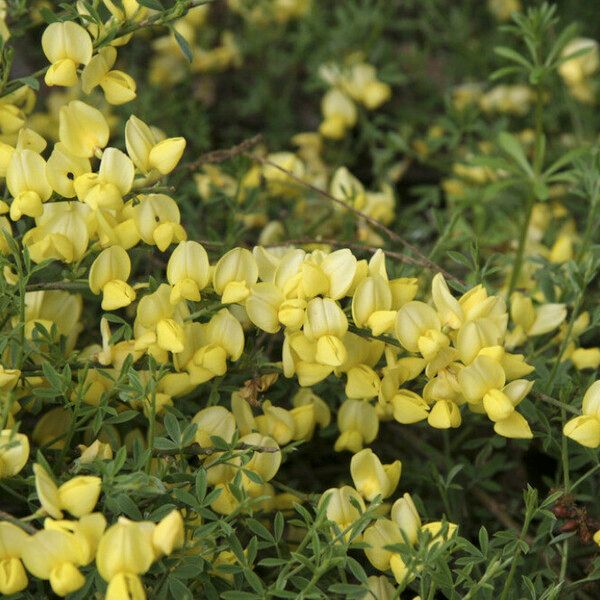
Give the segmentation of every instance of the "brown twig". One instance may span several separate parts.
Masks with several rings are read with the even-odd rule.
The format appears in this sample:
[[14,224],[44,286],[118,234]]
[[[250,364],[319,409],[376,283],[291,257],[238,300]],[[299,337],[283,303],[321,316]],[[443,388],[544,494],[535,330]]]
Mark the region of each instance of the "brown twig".
[[340,199],[310,183],[302,179],[283,167],[266,158],[256,155],[246,153],[246,156],[260,163],[264,166],[269,166],[287,175],[291,180],[351,212],[385,234],[389,239],[402,245],[415,254],[414,263],[433,271],[442,273],[447,278],[462,283],[459,279],[432,261],[420,251],[417,247],[376,219]]
[[[160,457],[183,455],[186,456],[208,456],[218,452],[222,452],[227,451],[222,449],[214,447],[202,447],[197,444],[193,444],[184,448],[166,449],[154,450],[153,455]],[[275,453],[280,451],[280,447],[269,447],[257,446],[244,443],[240,443],[230,450],[242,451],[251,450],[260,453]]]
[[282,241],[278,243],[267,244],[263,244],[263,247],[279,247],[289,245],[302,245],[323,244],[338,247],[350,248],[356,250],[368,252],[375,252],[380,249],[386,256],[404,263],[413,265],[422,266],[422,262],[418,259],[408,255],[368,245],[341,240],[337,240],[330,238],[299,238]]
[[27,292],[46,290],[62,290],[83,291],[89,289],[89,284],[86,282],[58,281],[56,282],[44,282],[29,284],[25,288]]
[[254,136],[243,141],[239,144],[227,149],[220,149],[203,154],[196,160],[187,164],[186,168],[193,171],[198,169],[203,164],[209,163],[216,164],[224,162],[234,157],[246,154],[248,150],[254,147],[263,141],[263,137],[261,133]]
[[37,533],[37,529],[31,525],[28,524],[22,521],[18,518],[4,511],[0,510],[0,520],[6,521],[18,526],[28,533],[33,534]]
[[[485,508],[497,518],[499,522],[507,528],[517,531],[521,531],[521,526],[508,514],[496,500],[479,487],[473,486],[469,489]],[[533,541],[533,536],[528,535],[524,539],[530,546]]]

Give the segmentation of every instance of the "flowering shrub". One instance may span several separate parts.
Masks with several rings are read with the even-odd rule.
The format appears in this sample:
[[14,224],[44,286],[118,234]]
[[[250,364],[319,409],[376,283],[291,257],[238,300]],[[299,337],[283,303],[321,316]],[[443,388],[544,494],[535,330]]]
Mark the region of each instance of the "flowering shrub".
[[350,0],[338,6],[307,0],[85,0],[63,3],[0,1],[0,594],[14,598],[216,598],[492,599],[595,598],[600,590],[599,456],[600,400],[597,291],[600,160],[595,138],[590,135],[600,67],[598,43],[563,22],[550,4],[523,8],[518,0],[490,0],[485,17],[439,0],[404,3]]

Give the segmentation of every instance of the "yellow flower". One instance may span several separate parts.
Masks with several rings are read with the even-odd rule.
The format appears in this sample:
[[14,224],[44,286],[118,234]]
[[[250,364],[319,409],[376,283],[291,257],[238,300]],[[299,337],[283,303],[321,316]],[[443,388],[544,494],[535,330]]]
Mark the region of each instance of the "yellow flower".
[[24,215],[35,217],[39,217],[43,211],[42,203],[50,198],[52,190],[46,178],[46,163],[41,155],[29,149],[14,151],[7,168],[6,181],[7,187],[13,198],[10,209],[11,220],[17,221]]
[[75,535],[66,532],[62,530],[44,529],[29,537],[23,548],[22,560],[28,571],[38,579],[49,580],[53,591],[60,596],[64,596],[81,588],[86,580],[77,567],[81,564],[80,549]]
[[410,390],[401,389],[391,398],[391,402],[393,409],[393,416],[396,421],[403,424],[412,424],[427,419],[430,407],[427,402],[418,394]]
[[405,349],[411,352],[421,352],[425,358],[435,354],[440,345],[446,345],[442,340],[437,345],[434,341],[441,332],[441,321],[436,311],[425,303],[418,301],[411,301],[406,304],[398,311],[395,326],[396,337]]
[[337,524],[341,532],[345,532],[344,536],[347,541],[350,537],[350,527],[357,521],[360,516],[366,509],[363,499],[359,493],[353,488],[349,486],[344,486],[340,488],[331,488],[323,492],[319,500],[319,507],[327,501],[326,517],[331,521]]
[[45,206],[42,215],[36,218],[36,226],[25,233],[23,243],[28,249],[33,261],[39,263],[48,259],[57,259],[67,263],[79,261],[84,255],[88,247],[89,239],[88,219],[91,211],[88,206],[77,202],[52,202]]
[[44,529],[61,531],[75,536],[79,551],[79,564],[83,565],[87,565],[94,560],[98,544],[106,527],[106,518],[100,513],[93,513],[83,516],[77,520],[54,520],[48,517],[44,521]]
[[397,460],[388,465],[382,465],[381,461],[373,452],[370,448],[365,448],[354,455],[351,460],[350,469],[352,478],[357,490],[366,500],[370,501],[374,500],[377,495],[386,498],[394,492],[398,484],[401,473],[401,462]]
[[146,595],[140,576],[126,572],[118,572],[109,582],[106,593],[105,600],[146,600]]
[[186,142],[184,138],[180,137],[163,139],[164,137],[158,130],[152,129],[145,123],[133,115],[127,121],[125,128],[125,137],[127,152],[135,165],[142,173],[146,175],[155,170],[162,175],[168,174],[175,168],[181,157],[185,148]]
[[381,381],[377,373],[370,367],[364,363],[351,368],[347,372],[347,383],[345,389],[345,393],[348,398],[363,399],[371,399],[379,395]]
[[[260,282],[251,286],[249,295],[246,299],[244,305],[249,318],[253,324],[264,331],[273,334],[280,330],[279,314],[284,300],[283,294],[275,284],[267,282]],[[286,314],[285,313],[284,318],[294,321],[293,317]]]
[[5,429],[0,432],[0,479],[13,476],[19,473],[25,465],[29,457],[29,441],[26,435],[20,433],[16,433],[9,429]]
[[516,326],[514,330],[507,335],[506,346],[510,348],[523,344],[527,338],[545,334],[555,329],[565,320],[567,312],[564,304],[553,303],[549,303],[534,307],[532,300],[519,292],[515,292],[511,298],[511,317]]
[[53,150],[46,164],[46,175],[48,182],[55,191],[65,198],[71,198],[76,196],[74,185],[74,180],[80,176],[91,171],[91,166],[88,158],[76,156],[69,152],[63,143],[58,142],[54,146]]
[[157,524],[152,533],[152,541],[156,555],[170,555],[174,549],[182,547],[184,543],[184,523],[181,514],[178,510],[173,510],[167,515]]
[[600,446],[600,381],[596,381],[585,392],[582,403],[582,409],[583,415],[569,420],[565,425],[563,430],[563,434],[584,446],[592,448],[596,448]]
[[308,340],[317,342],[315,359],[317,363],[334,367],[342,366],[347,357],[347,352],[342,340],[348,329],[348,321],[340,307],[334,300],[327,298],[314,298],[308,302],[303,331]]
[[357,327],[369,327],[375,336],[388,332],[394,325],[396,317],[396,311],[392,309],[392,293],[388,281],[379,275],[366,277],[357,287],[352,297],[352,318]]
[[346,130],[353,128],[357,121],[358,113],[355,104],[346,94],[334,88],[329,90],[323,97],[321,105],[321,109],[324,119],[319,127],[319,131],[323,137],[336,140],[342,139],[346,134]]
[[187,238],[184,228],[180,224],[180,213],[176,202],[171,198],[163,194],[150,194],[138,197],[140,201],[131,211],[134,222],[141,238],[146,244],[155,245],[163,252],[172,242],[179,242]]
[[346,399],[340,407],[337,419],[340,435],[335,443],[334,449],[338,452],[346,450],[356,453],[362,449],[365,443],[369,444],[376,438],[379,428],[379,420],[375,409],[369,402],[362,400]]
[[36,463],[33,467],[35,478],[35,484],[38,497],[44,511],[57,520],[63,518],[62,509],[67,510],[77,518],[91,513],[97,503],[101,489],[101,478],[94,476],[77,476],[57,487],[47,471],[40,465]]
[[58,489],[58,496],[61,508],[70,512],[73,516],[80,517],[91,513],[96,505],[100,494],[102,481],[99,477],[93,476],[77,476],[62,484]]
[[23,590],[27,587],[28,583],[27,576],[21,560],[23,550],[28,540],[28,536],[22,529],[11,523],[2,521],[0,524],[0,594],[7,595],[14,594]]
[[59,138],[68,152],[77,157],[84,158],[89,158],[97,154],[107,145],[109,137],[109,127],[105,118],[99,110],[79,100],[75,100],[60,108],[59,116]]
[[0,391],[4,392],[8,392],[14,389],[19,380],[21,376],[21,371],[18,369],[7,369],[2,365],[0,363]]
[[155,558],[155,554],[152,543],[153,533],[156,525],[146,522],[134,522],[122,517],[117,522],[105,531],[100,541],[96,555],[96,565],[99,573],[104,580],[110,582],[113,578],[122,573],[134,575],[139,575],[148,571]]
[[[330,184],[329,190],[332,196],[358,209],[362,209],[366,201],[364,185],[344,166],[338,168],[333,175]],[[335,205],[336,210],[340,210],[340,205]]]
[[192,422],[197,425],[195,440],[201,447],[211,447],[214,445],[211,440],[211,436],[217,436],[230,443],[236,430],[236,425],[234,415],[224,407],[220,406],[212,406],[201,410],[192,418]]
[[162,283],[154,293],[145,296],[139,301],[134,326],[134,333],[140,347],[150,347],[155,344],[160,350],[181,353],[184,349],[184,330],[182,326],[183,318],[189,312],[182,304],[172,305],[170,301],[170,286]]
[[397,499],[392,506],[391,513],[391,518],[397,525],[409,544],[414,545],[417,541],[419,532],[421,528],[421,519],[410,494],[405,493],[402,498]]
[[126,283],[131,271],[131,263],[127,253],[121,246],[113,246],[102,251],[95,259],[89,271],[89,282],[90,290],[95,294],[103,293],[102,308],[105,310],[114,310],[131,304],[136,296],[135,291]]
[[[268,436],[264,436],[259,433],[250,433],[240,438],[239,443],[260,448],[265,448],[272,451],[254,451],[251,455],[251,459],[244,465],[244,469],[252,471],[260,476],[264,482],[270,481],[277,473],[281,464],[282,456],[279,446],[275,440]],[[256,485],[244,474],[242,479],[245,487],[250,488]]]
[[394,600],[396,597],[396,589],[387,576],[383,575],[381,576],[370,576],[367,580],[367,587],[368,591],[359,600]]
[[255,284],[258,278],[258,269],[255,258],[249,250],[242,248],[235,248],[222,256],[216,264],[213,275],[213,287],[216,293],[221,296],[221,302],[225,304],[240,302],[246,299],[250,293],[250,287]]
[[167,280],[173,287],[170,296],[171,303],[176,304],[182,299],[197,301],[201,299],[200,291],[208,285],[210,278],[208,255],[202,245],[194,241],[181,241],[172,253],[167,266]]
[[126,103],[132,100],[136,97],[136,84],[132,77],[122,71],[112,69],[116,61],[117,55],[115,48],[108,46],[100,50],[89,62],[83,70],[81,78],[83,92],[89,95],[96,86],[100,86],[104,92],[107,101],[111,104],[118,105]]
[[365,105],[366,109],[372,110],[377,108],[391,98],[391,89],[389,85],[377,79],[375,66],[365,63],[358,63],[352,66],[348,77],[343,80],[343,87],[355,101],[360,102]]
[[365,549],[365,554],[370,563],[377,569],[381,571],[386,571],[390,568],[398,584],[405,579],[406,571],[406,566],[399,554],[384,547],[398,544],[402,544],[404,540],[398,526],[395,522],[388,519],[379,519],[372,525],[367,528],[363,535],[363,540],[369,547]]
[[93,209],[109,209],[118,210],[123,207],[123,198],[131,189],[134,177],[134,167],[130,158],[121,151],[115,148],[106,148],[103,153],[98,173],[83,173],[74,180],[74,188],[79,200],[86,203]]
[[90,60],[93,52],[92,41],[87,31],[79,25],[71,21],[51,23],[45,30],[42,36],[42,48],[51,65],[45,76],[45,83],[50,86],[55,85],[71,87],[77,83],[77,67],[81,64],[87,64]]
[[565,82],[570,88],[584,83],[600,68],[600,55],[597,41],[587,38],[575,38],[565,45],[561,53],[561,57],[564,58],[587,49],[587,51],[580,55],[565,61],[561,63],[558,69],[559,73]]
[[263,415],[255,417],[255,423],[258,430],[262,435],[266,435],[272,437],[280,445],[284,445],[290,442],[295,437],[296,423],[291,412],[281,407],[273,406],[270,401],[266,400],[262,404]]

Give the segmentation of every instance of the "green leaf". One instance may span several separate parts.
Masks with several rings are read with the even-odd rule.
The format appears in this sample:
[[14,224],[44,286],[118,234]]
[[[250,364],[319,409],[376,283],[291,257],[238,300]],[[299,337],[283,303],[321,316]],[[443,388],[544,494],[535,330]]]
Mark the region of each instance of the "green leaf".
[[206,470],[202,467],[200,467],[197,472],[195,480],[195,489],[196,497],[201,501],[205,498],[207,489],[207,475]]
[[516,137],[507,132],[501,132],[498,137],[498,144],[503,151],[510,156],[521,169],[526,174],[533,178],[534,174],[531,166],[528,161],[522,146]]
[[270,542],[275,543],[273,536],[261,523],[253,519],[249,519],[246,523],[250,530],[261,538],[265,540]]
[[181,433],[181,429],[178,421],[176,417],[171,413],[167,413],[164,418],[164,425],[168,435],[177,445],[180,443]]
[[494,48],[494,52],[498,55],[520,65],[529,71],[533,66],[526,58],[514,50],[508,47],[500,46]]
[[173,28],[172,30],[176,40],[182,52],[189,62],[191,63],[193,59],[193,54],[191,49],[187,41],[177,30]]
[[63,390],[63,383],[58,372],[47,362],[42,363],[42,370],[46,379],[47,379],[53,389],[59,391]]

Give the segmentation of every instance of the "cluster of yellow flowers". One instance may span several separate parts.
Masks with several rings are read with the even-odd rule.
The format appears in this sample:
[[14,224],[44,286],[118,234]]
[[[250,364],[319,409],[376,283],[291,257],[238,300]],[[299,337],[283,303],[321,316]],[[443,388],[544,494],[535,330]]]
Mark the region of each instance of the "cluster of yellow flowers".
[[596,74],[600,67],[600,54],[598,44],[595,40],[587,38],[576,38],[567,44],[561,53],[564,58],[573,56],[562,63],[559,68],[559,73],[568,87],[569,93],[578,100],[587,104],[595,104],[597,89],[597,83],[591,80],[592,76]]
[[342,66],[334,63],[322,65],[320,69],[320,76],[330,87],[322,100],[322,108],[323,120],[318,130],[323,137],[338,140],[344,138],[347,132],[356,125],[358,118],[357,104],[363,105],[367,110],[374,110],[390,99],[391,95],[391,87],[377,78],[377,72],[375,67],[358,59],[358,57],[351,57],[350,64]]
[[[399,553],[388,549],[388,546],[407,544],[414,546],[423,539],[430,544],[447,541],[456,531],[457,525],[439,521],[423,524],[410,494],[406,493],[391,505],[385,504],[378,506],[379,512],[377,519],[365,529],[362,535],[353,527],[362,513],[366,510],[365,501],[371,502],[377,498],[384,499],[392,495],[398,485],[401,472],[401,464],[399,460],[384,466],[371,449],[363,449],[353,456],[350,466],[354,487],[347,485],[326,490],[320,497],[320,505],[325,506],[327,518],[338,527],[337,539],[364,541],[369,545],[364,551],[369,562],[378,570],[384,572],[391,571],[397,583],[405,584],[416,576],[419,570],[418,565],[407,566]],[[385,576],[379,583],[384,588],[395,589]],[[383,598],[389,597],[384,593]]]
[[238,13],[253,24],[260,26],[267,26],[273,22],[282,24],[294,19],[299,19],[306,15],[311,8],[312,0],[270,0],[259,2],[258,3],[251,0],[228,0],[228,5],[232,11]]
[[[44,468],[36,463],[33,468],[37,493],[42,507],[39,515],[51,515],[44,519],[44,528],[30,535],[21,528],[9,522],[0,522],[0,593],[8,595],[23,591],[28,585],[26,570],[36,578],[49,581],[53,592],[61,597],[80,589],[86,581],[80,570],[94,561],[99,574],[108,584],[105,599],[135,598],[141,600],[146,597],[140,576],[149,570],[153,562],[184,545],[184,523],[180,513],[175,509],[157,523],[146,521],[134,522],[123,517],[107,528],[106,518],[100,513],[93,512],[101,491],[101,479],[93,476],[77,476],[58,487]],[[64,519],[63,511],[69,512],[75,519]]]

